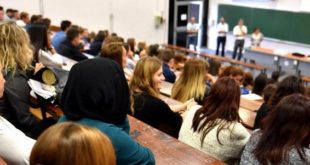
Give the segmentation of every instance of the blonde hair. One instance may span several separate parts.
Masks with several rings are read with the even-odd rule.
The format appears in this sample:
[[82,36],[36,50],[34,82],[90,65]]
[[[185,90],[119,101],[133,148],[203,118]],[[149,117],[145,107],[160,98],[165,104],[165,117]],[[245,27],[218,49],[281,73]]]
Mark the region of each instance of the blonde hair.
[[2,65],[4,70],[8,70],[13,71],[14,74],[17,70],[25,71],[31,67],[31,63],[33,59],[33,53],[32,48],[28,35],[24,29],[18,26],[15,22],[7,20],[7,21],[0,22],[0,61]]
[[130,80],[129,85],[131,92],[132,96],[135,92],[139,92],[146,93],[155,97],[159,97],[159,93],[158,89],[156,89],[153,83],[153,77],[156,72],[162,67],[162,64],[160,60],[155,57],[142,57],[137,63],[134,70],[132,79]]
[[108,137],[101,132],[97,129],[86,126],[80,124],[69,122],[65,122],[63,123],[54,125],[46,130],[38,139],[32,150],[30,158],[30,165],[43,164],[50,164],[65,165],[69,164],[74,165],[116,165],[115,153],[112,145]]
[[201,100],[203,100],[205,92],[206,84],[205,85],[206,79],[206,75],[208,66],[207,62],[201,59],[195,58],[193,58],[188,60],[185,64],[184,68],[180,77],[174,85],[172,89],[171,98],[175,99],[179,101],[184,102],[188,100],[188,99],[195,98]]

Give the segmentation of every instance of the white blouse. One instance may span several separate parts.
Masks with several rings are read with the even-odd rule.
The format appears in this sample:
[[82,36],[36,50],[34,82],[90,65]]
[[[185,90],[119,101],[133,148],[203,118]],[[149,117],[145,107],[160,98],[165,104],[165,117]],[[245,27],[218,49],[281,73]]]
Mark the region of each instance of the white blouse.
[[12,124],[2,117],[0,115],[0,156],[7,164],[12,165],[28,165],[29,163],[29,159],[33,145],[35,144],[35,140],[32,139],[28,137],[23,133],[12,125]]

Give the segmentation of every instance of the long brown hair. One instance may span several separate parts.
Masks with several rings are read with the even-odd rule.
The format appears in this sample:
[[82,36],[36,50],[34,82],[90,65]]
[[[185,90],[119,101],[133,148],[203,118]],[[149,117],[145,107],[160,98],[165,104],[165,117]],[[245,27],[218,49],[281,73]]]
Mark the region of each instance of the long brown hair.
[[137,63],[134,70],[132,79],[130,80],[129,85],[131,92],[132,96],[135,92],[145,93],[150,95],[154,97],[159,97],[159,92],[155,87],[153,83],[153,77],[156,72],[162,67],[162,64],[160,60],[159,60],[155,57],[142,57]]
[[62,165],[66,165],[70,164],[73,165],[116,165],[115,153],[112,145],[108,137],[101,132],[97,129],[70,122],[66,122],[59,124],[55,125],[47,129],[38,139],[32,150],[30,158],[30,165],[35,165],[40,164],[49,165],[53,164]]
[[179,79],[177,81],[173,86],[171,96],[171,98],[175,99],[179,101],[184,102],[194,97],[195,98],[203,101],[205,92],[206,84],[205,85],[206,80],[207,66],[208,66],[207,62],[201,59],[195,58],[191,58],[193,59],[190,59],[186,62],[181,75]]
[[202,146],[205,137],[210,131],[218,125],[220,125],[217,131],[217,139],[220,144],[219,135],[220,131],[228,128],[235,122],[240,122],[241,119],[238,113],[240,101],[240,87],[236,81],[228,77],[223,77],[216,81],[216,82],[211,88],[210,92],[205,101],[203,107],[196,112],[194,116],[192,128],[193,128],[194,132],[198,132],[202,131],[201,144]]
[[300,94],[295,94],[284,97],[270,114],[262,121],[261,128],[262,135],[254,151],[255,156],[261,164],[267,165],[269,162],[273,164],[280,164],[283,160],[288,161],[288,154],[291,149],[296,149],[301,159],[305,160],[306,155],[305,154],[304,148],[308,148],[310,141],[310,99]]
[[268,101],[267,106],[267,110],[270,111],[277,105],[282,98],[288,95],[296,93],[305,94],[305,88],[302,83],[301,79],[295,76],[288,76],[280,82],[275,92],[273,93]]

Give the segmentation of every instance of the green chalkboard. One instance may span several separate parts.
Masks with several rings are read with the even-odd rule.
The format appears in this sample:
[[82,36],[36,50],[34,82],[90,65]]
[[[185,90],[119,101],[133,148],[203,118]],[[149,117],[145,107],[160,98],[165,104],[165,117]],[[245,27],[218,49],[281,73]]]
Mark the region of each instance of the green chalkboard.
[[252,33],[252,32],[255,27],[259,27],[262,33],[267,37],[290,41],[302,43],[306,44],[310,44],[310,13],[296,12],[283,11],[277,10],[273,10],[254,8],[236,6],[228,5],[219,5],[218,18],[222,16],[226,18],[230,31],[232,30],[235,25],[237,25],[239,19],[243,17],[245,24],[248,28],[248,34]]

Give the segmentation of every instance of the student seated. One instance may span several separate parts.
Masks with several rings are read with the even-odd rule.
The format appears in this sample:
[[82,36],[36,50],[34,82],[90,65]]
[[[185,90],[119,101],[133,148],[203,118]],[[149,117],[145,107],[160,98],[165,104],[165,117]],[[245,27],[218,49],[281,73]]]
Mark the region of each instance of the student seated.
[[164,77],[165,77],[165,81],[172,83],[174,83],[176,79],[176,74],[172,71],[171,70],[171,69],[174,65],[174,52],[171,50],[165,49],[167,50],[161,50],[159,57],[163,62],[162,68]]
[[[161,85],[164,80],[162,69],[162,63],[155,57],[144,57],[138,61],[134,71],[133,76],[129,83],[129,86],[131,90],[131,93],[134,99],[134,107],[133,116],[146,123],[169,134],[172,136],[177,137],[180,128],[182,123],[182,117],[176,112],[186,110],[188,105],[192,103],[191,101],[177,107],[173,107],[174,112],[170,108],[166,103],[159,98],[160,97],[159,90],[161,89]],[[166,130],[160,128],[160,125],[164,125],[172,129],[174,131],[170,132]]]
[[251,72],[245,72],[244,75],[243,81],[242,83],[243,87],[250,90],[251,91],[252,91],[254,83],[253,73]]
[[125,48],[121,42],[109,42],[111,43],[104,44],[101,51],[100,55],[101,57],[105,57],[111,59],[115,61],[122,66],[123,69],[126,77],[127,79],[131,79],[132,75],[132,71],[126,68],[127,64],[127,52]]
[[61,29],[62,30],[56,33],[55,34],[52,41],[52,44],[55,49],[59,54],[59,49],[58,49],[61,43],[66,40],[66,34],[68,30],[69,30],[71,26],[71,22],[67,20],[63,20],[61,23],[60,29],[61,27]]
[[267,103],[267,105],[261,105],[261,106],[258,111],[255,120],[255,126],[260,126],[260,123],[262,119],[266,117],[269,112],[272,111],[275,106],[280,102],[283,97],[296,93],[305,94],[305,88],[300,80],[301,79],[295,76],[289,76],[285,78],[277,85],[277,88],[273,94],[272,94]]
[[250,135],[246,129],[241,123],[241,119],[238,113],[240,101],[240,89],[236,81],[228,77],[218,79],[211,88],[210,92],[205,101],[203,107],[197,106],[193,107],[188,113],[182,125],[179,135],[179,140],[212,156],[226,163],[231,164],[237,163],[241,155],[241,152],[245,145]]
[[[35,142],[34,140],[28,137],[23,133],[19,130],[14,127],[11,123],[4,118],[0,116],[0,165],[1,163],[1,158],[5,160],[4,161],[10,165],[25,165],[29,164],[29,158],[31,150]],[[2,74],[2,64],[0,64],[0,98],[4,97],[3,96],[4,88],[5,81]]]
[[263,91],[266,86],[268,82],[268,79],[266,74],[265,73],[261,73],[255,78],[254,83],[254,84],[253,88],[252,93],[254,93],[258,95],[262,96]]
[[105,38],[106,38],[105,33],[104,31],[99,31],[95,38],[95,39],[90,45],[90,51],[89,49],[88,53],[95,56],[99,55],[100,51],[101,53],[102,44]]
[[[0,46],[0,61],[3,67],[3,73],[6,80],[5,92],[4,93],[3,98],[0,98],[0,112],[2,116],[27,135],[33,138],[35,138],[49,126],[55,123],[55,122],[52,118],[48,118],[44,120],[40,121],[34,116],[29,112],[30,102],[30,89],[27,82],[30,76],[32,76],[27,73],[34,73],[30,71],[32,67],[31,64],[33,60],[33,54],[28,36],[28,35],[24,29],[18,26],[15,22],[9,21],[0,22],[0,41],[3,42]],[[35,68],[35,73],[40,68]]]
[[250,92],[250,90],[243,87],[242,84],[244,76],[244,71],[240,67],[234,66],[228,66],[224,68],[219,76],[219,78],[225,77],[227,76],[233,79],[238,83],[241,88],[241,94],[249,94]]
[[187,60],[187,59],[186,55],[179,53],[177,53],[174,58],[174,64],[173,69],[180,71],[181,70],[184,68],[184,65]]
[[78,45],[79,47],[80,37],[79,30],[75,28],[70,28],[67,33],[66,40],[65,40],[60,44],[57,52],[62,55],[74,60],[79,61],[87,59],[89,59],[80,51]]
[[[267,103],[272,94],[276,91],[277,87],[278,86],[274,84],[271,84],[267,85],[264,89],[262,94],[263,94],[264,103],[262,104],[258,110],[260,112],[258,112],[256,117],[255,120],[254,125],[254,129],[258,129],[259,127],[260,121],[263,119],[260,117],[265,117],[267,113],[266,111],[265,111],[267,107]],[[261,115],[262,111],[262,109],[265,114],[263,115]]]
[[31,153],[30,160],[30,165],[40,165],[38,164],[47,165],[112,165],[116,165],[115,152],[109,138],[98,129],[75,123],[69,122],[65,122],[63,123],[54,125],[42,133],[35,144]]
[[62,60],[61,56],[58,55],[51,44],[50,33],[45,25],[41,23],[36,23],[31,26],[27,31],[31,42],[34,48],[34,56],[35,62],[40,62],[45,66],[51,66],[61,68],[63,64],[63,60]]
[[244,75],[244,71],[240,67],[234,66],[226,66],[222,71],[220,75],[219,74],[219,78],[221,78],[227,76],[233,79],[240,85],[242,85]]
[[273,110],[261,123],[261,129],[255,130],[252,134],[242,154],[240,165],[278,164],[290,164],[299,165],[310,164],[310,148],[309,150],[310,140],[310,103],[310,99],[300,94],[294,94],[285,97],[279,102]]
[[180,77],[173,86],[171,94],[171,98],[175,99],[179,101],[184,102],[192,98],[194,98],[197,103],[202,104],[209,92],[210,88],[206,84],[206,78],[205,76],[207,72],[208,67],[208,63],[205,61],[201,59],[195,58],[191,58],[186,62],[183,70]]
[[63,92],[61,103],[61,107],[65,115],[59,119],[59,123],[70,121],[77,122],[92,127],[96,128],[108,136],[112,143],[116,153],[116,161],[118,165],[129,164],[155,164],[154,156],[150,150],[141,146],[132,139],[129,135],[129,123],[126,115],[130,110],[130,98],[128,85],[122,68],[119,64],[112,60],[107,58],[95,58],[90,60],[86,60],[76,64],[71,68],[66,86]]

